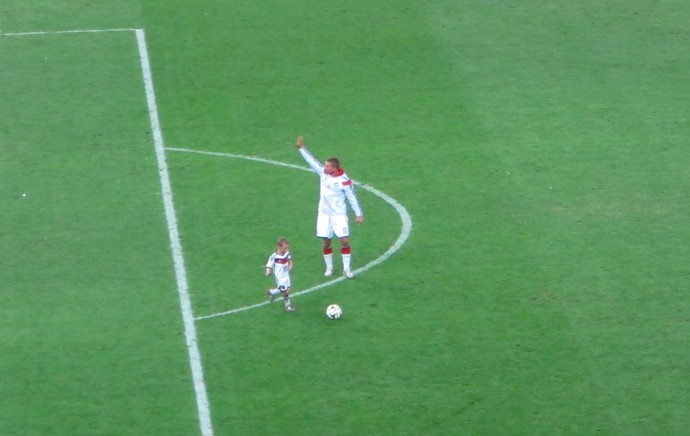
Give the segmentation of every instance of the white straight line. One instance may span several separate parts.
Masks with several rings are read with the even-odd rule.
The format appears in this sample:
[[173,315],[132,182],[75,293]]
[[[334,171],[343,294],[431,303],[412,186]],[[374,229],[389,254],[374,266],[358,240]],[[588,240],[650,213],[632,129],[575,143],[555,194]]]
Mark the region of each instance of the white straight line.
[[117,28],[113,29],[90,29],[72,30],[50,31],[43,31],[21,32],[14,32],[4,33],[0,32],[0,36],[30,36],[56,34],[68,34],[91,33],[120,32],[136,32],[138,29],[130,28]]
[[[399,250],[409,237],[412,229],[412,219],[405,207],[396,200],[388,195],[370,185],[364,184],[354,181],[355,184],[368,191],[385,201],[394,208],[400,217],[402,222],[401,232],[394,244],[385,252],[380,256],[359,269],[352,270],[354,274],[360,274],[383,262],[392,256],[395,252]],[[196,150],[181,148],[166,148],[166,150],[216,156],[235,158],[253,161],[310,172],[312,171],[310,168],[273,160],[250,156],[235,154],[205,151]],[[197,317],[196,320],[200,320],[214,318],[242,312],[269,304],[269,300],[259,303],[209,315]],[[344,280],[344,276],[295,293],[290,293],[293,297],[310,293],[335,284]]]
[[143,29],[135,29],[136,36],[153,138],[156,153],[164,206],[175,272],[188,353],[196,397],[200,428],[203,436],[212,436],[213,432],[207,391],[204,379],[201,356],[198,345],[195,323],[188,286],[187,276],[173,199],[173,195],[165,153],[165,148],[160,125],[147,46]]

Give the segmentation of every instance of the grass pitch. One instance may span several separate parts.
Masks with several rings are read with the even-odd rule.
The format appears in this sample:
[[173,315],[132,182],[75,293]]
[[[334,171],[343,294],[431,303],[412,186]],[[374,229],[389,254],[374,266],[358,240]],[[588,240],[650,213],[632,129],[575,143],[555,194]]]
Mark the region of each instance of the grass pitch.
[[[390,4],[301,2],[98,2],[85,9],[79,1],[9,2],[0,5],[2,32],[131,27],[146,28],[164,136],[168,146],[255,156],[301,165],[292,142],[301,133],[317,158],[338,155],[351,176],[390,194],[408,209],[415,225],[409,240],[392,258],[355,279],[294,299],[299,312],[286,315],[278,305],[196,322],[215,434],[682,434],[688,426],[688,249],[690,209],[685,197],[690,181],[687,152],[690,60],[687,54],[689,7],[682,2],[413,2]],[[1,385],[0,434],[199,434],[196,409],[135,42],[124,34],[0,37],[0,194],[3,198],[0,306]],[[173,152],[167,153],[195,315],[201,316],[261,301],[267,282],[260,269],[279,235],[293,240],[295,291],[323,282],[318,241],[313,236],[317,178],[307,173],[228,158]],[[354,262],[359,267],[383,253],[399,235],[400,219],[391,207],[363,190],[358,191],[368,222],[353,229]],[[345,308],[342,321],[327,321],[322,311],[333,301]]]

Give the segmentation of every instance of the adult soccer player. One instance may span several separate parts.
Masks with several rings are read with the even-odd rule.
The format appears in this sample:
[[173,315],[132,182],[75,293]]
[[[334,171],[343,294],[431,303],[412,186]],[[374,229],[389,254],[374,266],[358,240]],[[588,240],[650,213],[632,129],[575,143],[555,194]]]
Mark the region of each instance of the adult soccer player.
[[299,136],[297,140],[296,146],[303,158],[320,177],[320,195],[317,218],[316,235],[323,240],[323,255],[326,267],[324,276],[329,277],[333,272],[333,258],[332,239],[334,235],[339,238],[340,242],[344,277],[353,278],[353,274],[351,270],[351,254],[346,199],[349,203],[355,215],[356,223],[364,223],[364,216],[356,196],[351,180],[340,166],[338,158],[329,158],[322,164],[310,154],[304,146],[303,137]]

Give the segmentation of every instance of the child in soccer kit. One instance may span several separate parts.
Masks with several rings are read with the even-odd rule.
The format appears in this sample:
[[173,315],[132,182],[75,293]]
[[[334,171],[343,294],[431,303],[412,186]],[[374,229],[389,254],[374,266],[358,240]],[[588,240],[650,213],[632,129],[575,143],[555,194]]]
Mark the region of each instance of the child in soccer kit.
[[273,275],[277,287],[269,289],[267,293],[270,301],[273,302],[278,294],[283,295],[284,306],[285,310],[290,312],[295,310],[290,301],[289,294],[291,286],[290,277],[289,273],[293,265],[291,256],[289,250],[289,240],[286,238],[279,238],[277,242],[277,247],[274,253],[271,254],[265,266],[265,277]]

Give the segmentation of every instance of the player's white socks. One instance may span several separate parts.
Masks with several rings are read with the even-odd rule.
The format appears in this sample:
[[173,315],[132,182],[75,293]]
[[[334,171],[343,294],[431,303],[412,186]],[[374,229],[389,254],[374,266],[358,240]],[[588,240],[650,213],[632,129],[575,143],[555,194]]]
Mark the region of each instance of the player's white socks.
[[332,248],[324,248],[323,251],[323,256],[327,271],[332,271],[333,267],[333,252]]
[[289,312],[291,312],[295,310],[295,309],[292,305],[290,299],[288,295],[284,296],[284,309]]
[[350,271],[351,257],[351,250],[349,246],[345,247],[341,247],[341,254],[343,263],[343,267],[344,271]]
[[[326,267],[326,271],[325,276],[329,276],[332,274],[333,266],[333,251],[331,247],[323,249],[323,254],[324,260]],[[349,246],[341,247],[341,254],[343,265],[343,270],[349,272],[351,268],[351,249]]]

